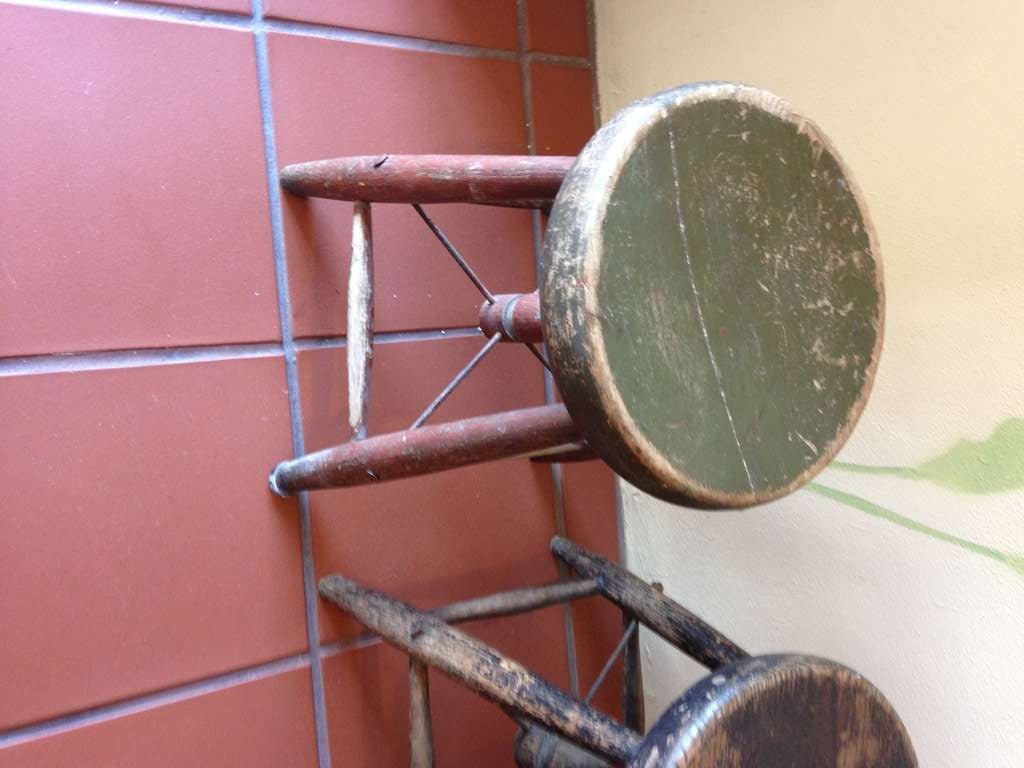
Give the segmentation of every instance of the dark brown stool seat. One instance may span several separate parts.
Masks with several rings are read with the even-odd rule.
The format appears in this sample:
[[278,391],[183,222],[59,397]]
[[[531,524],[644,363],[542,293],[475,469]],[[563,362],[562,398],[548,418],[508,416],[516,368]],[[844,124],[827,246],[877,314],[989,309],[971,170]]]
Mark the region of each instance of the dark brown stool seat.
[[671,705],[647,735],[642,748],[630,764],[632,768],[794,768],[914,768],[917,763],[907,732],[890,704],[874,686],[856,672],[831,661],[801,654],[750,657],[719,668],[704,678]]

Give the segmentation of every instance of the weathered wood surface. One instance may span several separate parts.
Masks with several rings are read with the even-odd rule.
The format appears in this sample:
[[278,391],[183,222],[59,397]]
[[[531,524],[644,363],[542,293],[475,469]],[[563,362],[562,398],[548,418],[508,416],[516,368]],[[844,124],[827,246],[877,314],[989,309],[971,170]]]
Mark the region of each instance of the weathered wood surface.
[[[594,578],[508,592],[420,612],[385,594],[370,590],[336,574],[320,580],[319,592],[389,642],[410,654],[410,712],[413,767],[433,765],[427,664],[456,679],[502,707],[521,727],[514,746],[517,764],[523,768],[600,768],[611,763],[641,768],[917,768],[913,748],[898,716],[880,693],[859,674],[834,662],[809,656],[785,655],[752,657],[660,593],[657,585],[648,585],[611,562],[556,536],[551,549],[574,570]],[[597,589],[624,608],[624,622],[640,621],[713,670],[669,707],[643,740],[637,732],[643,722],[638,646],[627,649],[624,691],[627,725],[621,725],[534,675],[516,662],[444,623],[514,613],[588,595]]]
[[339,575],[331,575],[320,580],[319,592],[373,631],[419,660],[465,684],[485,697],[534,722],[553,730],[611,760],[625,762],[640,748],[640,737],[608,717],[588,707],[531,672],[520,664],[429,614],[418,611],[388,595],[365,588]]
[[519,207],[547,207],[556,195],[566,172],[576,158],[553,156],[454,155],[375,155],[345,157],[288,165],[280,171],[281,184],[292,194],[341,200],[389,203],[472,203]]
[[543,463],[572,463],[599,460],[597,454],[584,442],[575,443],[541,451],[537,451],[528,455],[531,461]]
[[765,656],[749,658],[715,671],[696,684],[667,709],[645,739],[643,748],[630,764],[631,768],[816,768],[916,768],[916,758],[906,730],[894,710],[877,689],[857,673],[831,661],[805,656]]
[[540,272],[543,331],[558,388],[591,447],[622,476],[643,490],[670,501],[704,507],[739,507],[771,500],[797,488],[825,466],[846,440],[865,404],[881,351],[884,299],[879,248],[861,193],[830,142],[814,124],[766,92],[724,82],[686,86],[650,97],[620,112],[593,137],[568,173],[551,213]]
[[610,763],[549,731],[537,726],[528,726],[519,728],[514,743],[513,753],[518,768],[609,768]]
[[592,578],[570,581],[561,581],[537,587],[529,587],[512,590],[450,604],[427,611],[431,615],[447,623],[454,623],[513,615],[569,601],[588,597],[599,594],[599,587]]
[[[560,581],[536,587],[525,587],[442,605],[425,611],[432,616],[450,624],[457,624],[486,619],[497,618],[523,613],[562,603],[585,598],[600,594],[596,581],[588,579]],[[368,633],[360,637],[361,641],[368,642],[378,636]]]
[[482,304],[480,310],[479,325],[485,336],[491,337],[499,332],[505,341],[514,342],[543,343],[543,337],[540,318],[540,301],[537,292],[523,294],[499,294],[494,297],[495,301]]
[[[621,691],[623,718],[624,724],[631,729],[640,733],[645,733],[645,709],[642,670],[640,651],[640,631],[634,631],[629,637],[623,657]],[[634,621],[640,621],[631,611],[623,610],[623,626],[626,630]]]
[[556,536],[551,539],[551,551],[579,575],[594,579],[605,596],[630,613],[641,623],[698,662],[713,669],[746,656],[746,652],[707,623],[636,576],[603,557],[589,551],[562,537]]
[[429,691],[429,667],[419,660],[410,656],[409,661],[410,700],[410,768],[434,768],[435,761]]
[[352,441],[278,464],[270,478],[270,486],[275,493],[285,496],[306,490],[369,484],[447,470],[492,460],[514,457],[537,450],[564,444],[578,439],[579,432],[563,405],[556,404],[500,413],[434,425]]
[[370,393],[373,352],[373,249],[371,212],[370,205],[365,202],[356,202],[353,207],[353,222],[348,289],[346,346],[349,410],[349,421],[353,436],[359,440],[365,437]]

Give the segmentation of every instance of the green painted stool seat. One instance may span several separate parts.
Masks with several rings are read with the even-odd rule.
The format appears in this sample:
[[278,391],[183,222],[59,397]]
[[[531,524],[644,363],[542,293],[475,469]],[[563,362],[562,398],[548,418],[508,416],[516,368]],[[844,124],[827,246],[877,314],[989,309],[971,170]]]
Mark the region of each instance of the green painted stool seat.
[[541,302],[542,323],[555,377],[569,412],[594,450],[630,483],[662,499],[702,507],[740,507],[772,500],[800,486],[823,468],[845,442],[865,404],[882,346],[884,294],[878,244],[861,194],[835,150],[817,127],[774,96],[753,88],[723,82],[685,86],[644,99],[621,111],[593,137],[569,171],[552,208],[543,255]]

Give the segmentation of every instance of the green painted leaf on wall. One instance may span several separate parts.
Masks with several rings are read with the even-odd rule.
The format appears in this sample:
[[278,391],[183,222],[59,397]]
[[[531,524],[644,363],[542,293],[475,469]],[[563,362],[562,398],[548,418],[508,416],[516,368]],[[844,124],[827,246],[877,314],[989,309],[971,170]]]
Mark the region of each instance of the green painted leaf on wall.
[[964,538],[925,524],[857,495],[819,483],[813,482],[806,486],[807,490],[830,499],[851,508],[882,519],[906,529],[958,547],[963,550],[985,557],[1010,567],[1020,575],[1024,576],[1024,554],[1013,552],[1007,552]]
[[999,424],[988,438],[982,441],[960,439],[946,452],[915,467],[874,466],[834,461],[830,466],[836,469],[866,474],[899,476],[917,480],[923,480],[961,493],[978,494],[991,494],[1024,488],[1024,418],[1010,418]]
[[959,440],[949,451],[919,466],[916,473],[922,478],[951,489],[965,493],[980,494],[994,493],[1024,488],[1024,419],[1012,418],[1001,423],[987,440],[976,442],[965,439]]

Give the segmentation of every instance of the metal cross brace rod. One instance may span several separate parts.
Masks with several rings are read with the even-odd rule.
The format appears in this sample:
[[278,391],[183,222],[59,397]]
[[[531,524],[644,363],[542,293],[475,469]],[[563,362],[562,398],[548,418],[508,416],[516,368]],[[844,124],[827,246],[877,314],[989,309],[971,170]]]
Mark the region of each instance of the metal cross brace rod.
[[416,429],[423,425],[437,409],[452,393],[493,348],[501,341],[501,334],[494,334],[486,343],[463,368],[454,377],[411,425],[409,429]]
[[441,243],[462,270],[483,296],[489,304],[493,304],[495,300],[494,294],[489,290],[444,233],[418,203],[414,203],[413,207],[427,226]]
[[[414,203],[413,207],[424,222],[441,243],[462,270],[489,304],[493,305],[496,300],[495,296],[487,287],[446,235],[418,203]],[[550,365],[547,360],[539,351],[533,343],[524,341],[524,345],[550,373]]]

